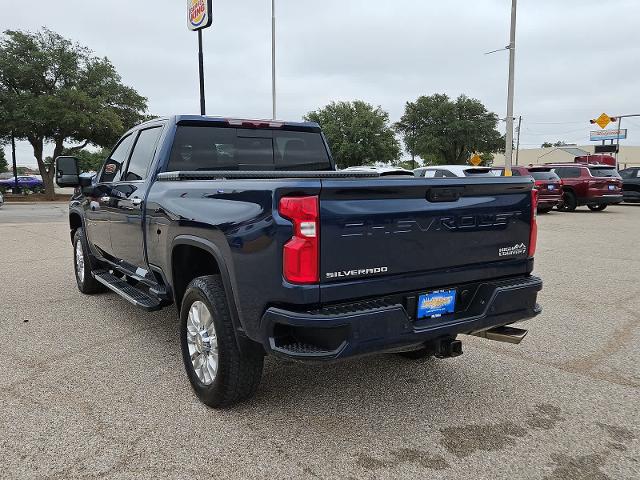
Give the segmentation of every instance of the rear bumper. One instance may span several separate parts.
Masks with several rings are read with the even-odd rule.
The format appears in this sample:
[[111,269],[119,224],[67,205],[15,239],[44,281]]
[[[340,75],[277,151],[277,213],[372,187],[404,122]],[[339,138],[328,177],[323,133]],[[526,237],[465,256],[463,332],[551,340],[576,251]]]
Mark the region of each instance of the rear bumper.
[[[462,334],[475,332],[512,323],[534,317],[542,311],[536,301],[537,293],[542,289],[542,281],[538,278],[529,276],[456,287],[462,305],[455,313],[438,318],[417,320],[415,316],[417,297],[420,292],[370,300],[353,304],[328,307],[315,311],[298,312],[274,307],[268,309],[262,319],[264,346],[267,352],[291,359],[307,361],[320,361],[335,360],[372,353],[396,350]],[[465,294],[469,297],[467,301],[463,300]]]
[[611,194],[609,195],[605,195],[594,197],[587,197],[579,199],[579,205],[604,205],[617,204],[623,202],[623,194]]

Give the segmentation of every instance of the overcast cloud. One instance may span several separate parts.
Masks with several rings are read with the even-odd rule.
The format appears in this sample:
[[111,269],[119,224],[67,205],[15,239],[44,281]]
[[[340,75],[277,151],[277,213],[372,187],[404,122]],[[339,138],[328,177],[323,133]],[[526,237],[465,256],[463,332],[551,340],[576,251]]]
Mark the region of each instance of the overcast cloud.
[[[401,116],[405,102],[423,94],[446,93],[454,97],[462,93],[479,99],[500,116],[505,117],[508,55],[506,51],[487,56],[482,53],[508,45],[510,0],[392,0],[277,0],[279,118],[293,120],[333,100],[361,99],[388,110],[394,122]],[[535,148],[548,139],[588,144],[589,119],[601,114],[640,113],[639,87],[640,83],[640,2],[636,0],[519,0],[518,19],[515,114],[523,116],[522,145]],[[125,81],[147,97],[151,114],[198,113],[197,36],[186,28],[186,0],[106,1],[67,0],[0,1],[0,28],[36,30],[42,25],[91,48],[97,55],[110,57]],[[214,0],[214,26],[204,32],[208,114],[214,115],[267,118],[271,116],[270,79],[270,0]],[[629,145],[640,145],[640,118],[627,122],[630,133]],[[35,165],[29,145],[19,145],[18,164]]]

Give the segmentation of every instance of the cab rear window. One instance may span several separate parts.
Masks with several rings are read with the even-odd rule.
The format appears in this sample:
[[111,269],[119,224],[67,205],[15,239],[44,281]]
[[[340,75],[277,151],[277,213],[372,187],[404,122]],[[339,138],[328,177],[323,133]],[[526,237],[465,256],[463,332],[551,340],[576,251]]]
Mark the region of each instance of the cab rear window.
[[168,166],[168,171],[200,171],[215,170],[262,171],[283,170],[312,171],[331,170],[331,162],[321,134],[316,132],[258,129],[227,128],[204,126],[179,126],[176,133]]

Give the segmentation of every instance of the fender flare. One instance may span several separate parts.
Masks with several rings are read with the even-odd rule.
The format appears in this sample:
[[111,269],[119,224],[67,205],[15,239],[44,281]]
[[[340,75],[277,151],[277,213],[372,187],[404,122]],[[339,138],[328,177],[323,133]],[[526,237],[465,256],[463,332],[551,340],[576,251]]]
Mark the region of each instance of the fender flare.
[[[243,350],[243,343],[249,340],[246,335],[240,316],[238,306],[238,300],[231,273],[220,248],[212,242],[203,238],[191,235],[178,235],[172,241],[166,264],[169,270],[168,275],[171,282],[171,288],[175,293],[174,283],[173,260],[172,258],[175,247],[182,245],[187,245],[199,248],[208,252],[215,260],[219,268],[229,308],[237,342],[240,349]],[[178,302],[174,302],[179,309]]]

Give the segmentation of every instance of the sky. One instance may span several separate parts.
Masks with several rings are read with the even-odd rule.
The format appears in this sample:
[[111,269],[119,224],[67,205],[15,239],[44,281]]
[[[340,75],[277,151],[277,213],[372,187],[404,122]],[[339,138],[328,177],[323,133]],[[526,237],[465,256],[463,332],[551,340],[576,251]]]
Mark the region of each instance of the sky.
[[[297,121],[305,114],[332,101],[361,99],[387,110],[393,122],[401,117],[405,103],[425,94],[445,93],[454,98],[461,94],[479,99],[502,119],[506,116],[508,51],[484,55],[509,43],[510,0],[393,0],[276,0],[278,118]],[[518,9],[514,115],[522,116],[521,147],[535,148],[545,141],[562,141],[588,145],[589,120],[605,112],[610,115],[640,113],[640,0],[519,0]],[[199,113],[197,57],[197,35],[186,28],[186,0],[106,1],[66,0],[34,0],[27,2],[0,0],[0,29],[36,30],[45,26],[92,49],[96,55],[109,57],[126,83],[148,98],[150,114]],[[213,0],[213,26],[203,32],[207,111],[211,115],[251,118],[271,118],[271,2],[267,0]],[[622,145],[640,145],[640,117],[626,121],[630,136]],[[36,165],[29,144],[18,144],[18,165]]]

